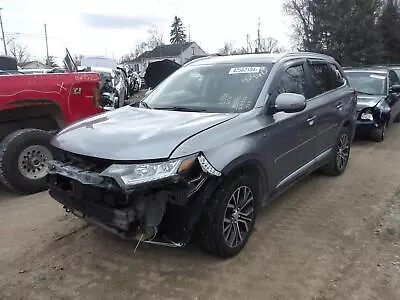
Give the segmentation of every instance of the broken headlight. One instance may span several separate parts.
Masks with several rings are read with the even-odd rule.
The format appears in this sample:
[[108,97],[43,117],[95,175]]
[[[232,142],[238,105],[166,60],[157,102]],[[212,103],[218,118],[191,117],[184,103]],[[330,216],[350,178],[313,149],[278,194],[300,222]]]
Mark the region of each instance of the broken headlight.
[[101,176],[114,178],[118,182],[126,186],[132,186],[163,179],[185,172],[190,169],[196,158],[196,155],[160,162],[127,165],[121,164],[113,164],[100,174]]
[[367,109],[363,111],[360,118],[362,119],[360,120],[367,120],[372,121],[374,120],[373,115],[373,113],[371,109]]

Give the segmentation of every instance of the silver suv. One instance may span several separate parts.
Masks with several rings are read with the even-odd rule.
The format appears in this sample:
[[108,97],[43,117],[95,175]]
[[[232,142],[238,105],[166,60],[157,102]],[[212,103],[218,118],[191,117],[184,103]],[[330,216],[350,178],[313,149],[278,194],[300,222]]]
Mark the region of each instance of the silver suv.
[[336,176],[343,173],[348,163],[355,122],[356,94],[349,86],[341,68],[333,58],[313,53],[260,54],[202,58],[188,63],[166,79],[136,107],[129,106],[88,119],[70,126],[58,134],[52,143],[62,154],[60,160],[51,162],[49,171],[50,195],[75,214],[122,237],[136,239],[140,242],[182,247],[192,238],[196,236],[203,249],[222,257],[229,257],[237,254],[245,245],[252,231],[258,210],[304,176],[320,168],[327,174]]

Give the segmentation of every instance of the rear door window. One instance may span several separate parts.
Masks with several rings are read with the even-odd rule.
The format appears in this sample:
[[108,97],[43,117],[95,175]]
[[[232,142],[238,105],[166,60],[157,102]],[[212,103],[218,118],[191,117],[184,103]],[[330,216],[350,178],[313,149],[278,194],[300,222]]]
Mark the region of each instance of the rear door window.
[[309,65],[310,73],[310,79],[311,83],[313,86],[313,90],[311,96],[315,97],[322,94],[327,92],[333,89],[333,86],[330,67],[325,63],[320,62],[316,63],[313,63]]

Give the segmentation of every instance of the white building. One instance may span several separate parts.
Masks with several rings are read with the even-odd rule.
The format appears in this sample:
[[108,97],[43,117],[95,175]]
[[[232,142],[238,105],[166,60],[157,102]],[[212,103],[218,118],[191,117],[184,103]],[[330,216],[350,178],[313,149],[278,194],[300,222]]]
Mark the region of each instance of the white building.
[[179,44],[161,45],[150,51],[147,51],[135,59],[135,61],[129,64],[135,65],[135,69],[139,72],[143,72],[147,68],[148,64],[152,62],[161,60],[168,59],[182,65],[194,57],[200,57],[208,55],[204,50],[200,48],[196,42],[185,42],[187,43]]

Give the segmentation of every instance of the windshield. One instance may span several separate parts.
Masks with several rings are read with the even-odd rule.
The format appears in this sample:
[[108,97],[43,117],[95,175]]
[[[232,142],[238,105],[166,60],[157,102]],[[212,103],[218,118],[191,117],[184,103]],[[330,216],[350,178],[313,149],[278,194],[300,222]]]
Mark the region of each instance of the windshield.
[[272,66],[271,64],[255,64],[247,65],[218,64],[215,65],[188,66],[178,70],[161,83],[145,100],[146,104],[153,109],[163,109],[230,113],[238,113],[248,111],[253,108],[270,70]]
[[386,94],[386,74],[381,72],[347,71],[346,70],[346,74],[351,86],[358,92],[373,95],[382,95]]

